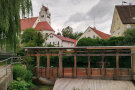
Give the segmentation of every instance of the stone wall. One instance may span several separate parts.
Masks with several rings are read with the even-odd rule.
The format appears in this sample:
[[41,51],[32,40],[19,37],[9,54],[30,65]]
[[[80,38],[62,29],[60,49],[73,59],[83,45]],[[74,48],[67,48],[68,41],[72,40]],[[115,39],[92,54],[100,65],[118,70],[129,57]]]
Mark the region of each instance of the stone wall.
[[11,67],[9,71],[8,69],[8,74],[4,76],[4,77],[0,79],[0,90],[7,90],[8,84],[13,81],[13,74],[11,69]]

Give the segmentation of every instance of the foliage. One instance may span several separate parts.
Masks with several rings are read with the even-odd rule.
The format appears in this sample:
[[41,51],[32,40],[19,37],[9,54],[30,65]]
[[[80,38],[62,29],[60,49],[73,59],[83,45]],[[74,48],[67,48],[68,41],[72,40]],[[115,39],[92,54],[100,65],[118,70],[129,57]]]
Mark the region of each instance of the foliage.
[[130,28],[132,29],[127,29],[126,33],[125,31],[124,33],[124,37],[125,37],[123,41],[124,44],[127,45],[135,45],[135,28]]
[[31,71],[26,69],[23,65],[17,64],[18,65],[14,65],[13,68],[13,79],[16,80],[19,78],[22,80],[31,81],[32,76],[33,76]]
[[83,38],[78,41],[77,46],[114,46],[123,45],[124,44],[123,41],[125,37],[112,37],[109,39],[104,40],[106,39],[102,39],[98,38],[94,39],[87,37],[89,38]]
[[96,39],[88,38],[83,38],[79,40],[77,44],[77,46],[101,46],[105,45],[105,40],[97,38]]
[[31,0],[0,0],[0,38],[1,40],[0,45],[3,46],[7,45],[11,47],[9,48],[14,48],[15,51],[16,49],[17,39],[19,35],[20,31],[20,11],[23,17],[24,16],[26,15],[29,16],[30,12],[32,16],[32,5]]
[[[11,85],[9,85],[9,88],[12,88],[8,90],[13,90],[11,89],[15,90],[16,88],[25,88],[27,89],[16,89],[18,90],[29,90],[27,88],[30,87],[28,88],[33,88],[34,86],[32,83],[32,77],[33,75],[31,71],[26,69],[22,64],[15,64],[13,67],[13,76],[14,82],[11,83]],[[18,84],[19,83],[21,84]],[[16,85],[17,84],[19,85]]]
[[47,47],[56,47],[54,45],[50,44],[48,44]]
[[16,81],[15,79],[13,82],[9,84],[8,89],[9,90],[30,90],[28,89],[29,85],[26,81],[22,80]]
[[70,38],[74,39],[79,39],[79,37],[84,33],[80,32],[74,32],[73,35],[74,36]]
[[13,68],[13,79],[16,80],[18,79],[16,78],[19,78],[24,79],[25,77],[25,73],[26,75],[27,71],[24,66],[23,66],[19,64],[20,65],[14,65]]
[[62,29],[62,34],[65,38],[66,37],[74,39],[77,39],[84,33],[80,32],[73,32],[73,31],[72,27],[68,26],[67,27]]
[[33,62],[33,61],[32,57],[28,56],[24,56],[26,57],[24,58],[23,62],[26,66],[28,70],[32,70],[33,66],[31,63]]
[[30,29],[26,29],[24,32],[22,36],[22,41],[20,42],[24,45],[22,46],[34,46],[32,47],[37,46],[42,46],[42,45],[44,41],[43,36],[40,32],[36,32],[36,30],[32,28],[28,28]]
[[67,27],[62,29],[62,35],[65,37],[72,38],[73,34],[71,33],[73,33],[73,29],[69,26]]

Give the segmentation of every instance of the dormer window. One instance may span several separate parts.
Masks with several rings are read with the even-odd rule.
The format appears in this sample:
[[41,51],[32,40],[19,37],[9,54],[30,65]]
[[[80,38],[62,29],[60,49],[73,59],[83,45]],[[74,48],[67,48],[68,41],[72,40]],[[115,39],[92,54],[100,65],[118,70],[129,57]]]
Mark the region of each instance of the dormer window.
[[44,17],[44,15],[41,15],[41,17]]

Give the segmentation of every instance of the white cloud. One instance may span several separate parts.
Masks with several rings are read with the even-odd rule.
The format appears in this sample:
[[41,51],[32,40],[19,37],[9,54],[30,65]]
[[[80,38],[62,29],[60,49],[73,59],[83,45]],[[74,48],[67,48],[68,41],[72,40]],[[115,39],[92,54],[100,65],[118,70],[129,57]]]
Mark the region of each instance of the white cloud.
[[[38,16],[39,14],[40,9],[42,6],[43,5],[48,6],[49,9],[51,13],[51,24],[55,31],[60,30],[65,27],[69,25],[70,26],[75,30],[73,31],[78,31],[78,32],[82,31],[84,32],[88,26],[93,26],[94,22],[93,16],[94,17],[95,15],[95,20],[97,29],[98,29],[109,34],[112,21],[113,13],[115,5],[121,5],[122,0],[32,0],[33,6],[33,10],[34,16]],[[124,1],[130,2],[134,4],[135,4],[134,0],[126,0]]]

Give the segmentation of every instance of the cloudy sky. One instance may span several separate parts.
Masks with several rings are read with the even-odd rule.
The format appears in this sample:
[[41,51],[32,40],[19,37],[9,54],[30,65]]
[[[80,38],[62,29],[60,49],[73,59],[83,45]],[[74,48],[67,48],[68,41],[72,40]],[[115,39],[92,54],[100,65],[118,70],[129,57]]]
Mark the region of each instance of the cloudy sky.
[[[51,15],[51,25],[56,32],[59,30],[60,31],[67,26],[71,26],[73,28],[74,32],[84,32],[88,26],[94,27],[94,20],[95,22],[95,27],[99,30],[100,30],[109,34],[110,33],[110,29],[112,21],[114,9],[115,5],[122,5],[122,0],[32,0],[33,6],[33,12],[34,16],[38,16],[39,14],[40,9],[42,6],[43,5],[47,6],[49,8]],[[129,3],[135,4],[135,0],[123,0]],[[95,21],[94,19],[95,16]]]

